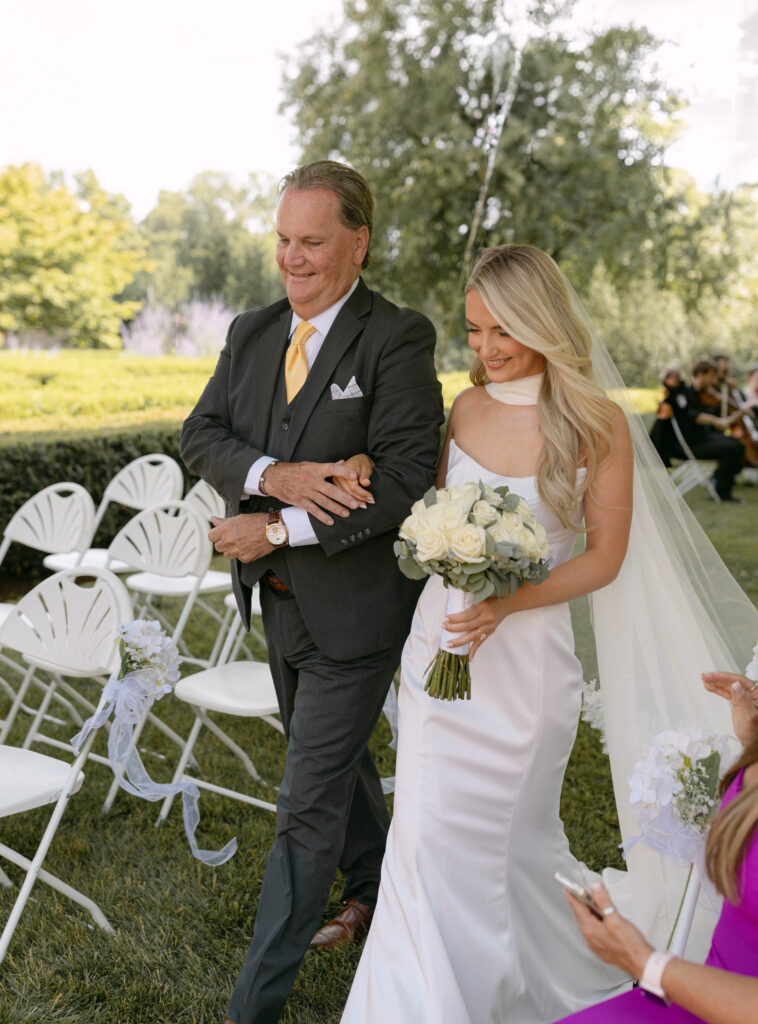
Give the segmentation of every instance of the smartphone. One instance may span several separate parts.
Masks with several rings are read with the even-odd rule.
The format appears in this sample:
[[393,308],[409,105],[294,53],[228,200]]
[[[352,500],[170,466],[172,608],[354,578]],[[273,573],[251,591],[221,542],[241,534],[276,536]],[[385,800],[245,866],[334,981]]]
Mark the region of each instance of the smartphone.
[[567,877],[556,871],[554,876],[556,880],[560,885],[591,910],[593,914],[601,920],[603,920],[604,916],[602,911],[595,902],[587,889],[580,884],[567,878]]

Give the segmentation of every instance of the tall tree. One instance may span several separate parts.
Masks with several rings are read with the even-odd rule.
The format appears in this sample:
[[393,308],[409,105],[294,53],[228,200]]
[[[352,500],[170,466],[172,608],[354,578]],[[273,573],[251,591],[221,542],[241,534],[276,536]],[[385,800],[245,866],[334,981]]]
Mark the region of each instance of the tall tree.
[[460,274],[477,203],[484,208],[475,246],[518,240],[537,244],[558,258],[580,291],[588,286],[594,266],[601,259],[615,285],[641,271],[646,262],[646,243],[657,234],[658,214],[666,202],[655,172],[671,129],[668,118],[680,104],[645,68],[656,43],[645,30],[614,28],[577,45],[560,33],[561,4],[533,2],[526,13],[532,29],[508,40],[508,9],[495,0],[345,0],[343,25],[313,38],[286,79],[284,108],[294,116],[305,160],[330,156],[348,161],[366,174],[379,202],[371,279],[387,293],[426,310],[442,325],[454,323],[460,309]]
[[282,293],[274,258],[273,226],[270,218],[275,202],[273,183],[254,175],[242,186],[234,184],[229,176],[206,171],[195,177],[187,192],[161,192],[157,206],[148,214],[142,225],[142,234],[155,267],[150,273],[142,275],[137,285],[141,294],[172,309],[192,299],[221,299],[234,310],[266,304]]
[[144,252],[139,245],[125,200],[104,193],[91,171],[80,177],[76,194],[62,182],[60,175],[46,176],[38,165],[9,166],[0,173],[0,331],[20,333],[36,330],[61,339],[68,345],[86,347],[120,347],[119,327],[122,319],[132,317],[141,303],[120,300],[118,296],[144,264]]

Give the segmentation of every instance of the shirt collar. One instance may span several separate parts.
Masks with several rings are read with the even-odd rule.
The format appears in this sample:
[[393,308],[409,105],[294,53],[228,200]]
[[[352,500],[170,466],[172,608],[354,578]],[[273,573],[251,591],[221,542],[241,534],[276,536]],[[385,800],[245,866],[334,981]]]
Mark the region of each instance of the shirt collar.
[[[356,289],[359,278],[357,278],[347,292],[331,306],[314,316],[309,318],[308,321],[322,337],[325,337],[332,326],[339,312],[344,305]],[[289,335],[290,339],[297,325],[305,319],[296,314],[293,309]]]

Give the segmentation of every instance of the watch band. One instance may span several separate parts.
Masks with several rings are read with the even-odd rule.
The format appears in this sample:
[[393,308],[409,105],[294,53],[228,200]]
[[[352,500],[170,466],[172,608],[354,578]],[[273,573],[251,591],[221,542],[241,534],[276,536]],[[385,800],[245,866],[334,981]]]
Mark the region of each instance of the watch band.
[[639,983],[641,989],[669,1003],[662,985],[662,974],[668,963],[675,957],[670,951],[655,950],[649,956],[645,964]]

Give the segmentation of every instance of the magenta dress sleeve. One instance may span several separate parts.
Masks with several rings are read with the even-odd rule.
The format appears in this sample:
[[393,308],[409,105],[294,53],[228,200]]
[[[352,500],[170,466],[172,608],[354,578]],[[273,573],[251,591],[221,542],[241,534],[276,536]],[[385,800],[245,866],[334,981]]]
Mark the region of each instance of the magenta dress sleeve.
[[[707,965],[745,975],[758,977],[758,832],[757,828],[741,868],[741,900],[736,906],[725,900],[713,936],[711,948],[706,961]],[[636,989],[561,1019],[557,1024],[649,1024],[704,1024],[703,1019],[674,1004],[666,1007],[652,1000],[641,990]],[[723,798],[722,807],[728,804],[739,792],[742,782],[742,772],[733,781]]]

